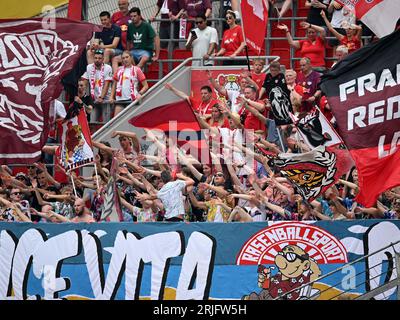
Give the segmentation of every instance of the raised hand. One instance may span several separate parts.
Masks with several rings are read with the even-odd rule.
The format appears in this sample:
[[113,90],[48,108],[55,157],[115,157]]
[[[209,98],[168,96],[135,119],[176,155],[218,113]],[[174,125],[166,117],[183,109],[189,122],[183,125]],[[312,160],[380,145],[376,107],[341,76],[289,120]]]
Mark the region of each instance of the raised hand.
[[300,26],[304,29],[308,29],[309,28],[311,24],[305,21],[301,21],[303,22],[300,22]]
[[285,32],[289,30],[287,25],[283,24],[278,24],[277,27],[279,29],[285,31]]

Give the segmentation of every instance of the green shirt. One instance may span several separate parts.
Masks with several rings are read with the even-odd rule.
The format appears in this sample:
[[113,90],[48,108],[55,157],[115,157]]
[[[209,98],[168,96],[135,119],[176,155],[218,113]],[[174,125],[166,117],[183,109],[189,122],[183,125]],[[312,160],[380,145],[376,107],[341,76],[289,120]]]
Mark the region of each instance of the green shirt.
[[154,47],[154,38],[156,35],[154,30],[151,25],[146,22],[142,21],[140,25],[137,27],[132,23],[128,24],[127,40],[133,42],[133,49],[140,49],[149,51],[153,51]]

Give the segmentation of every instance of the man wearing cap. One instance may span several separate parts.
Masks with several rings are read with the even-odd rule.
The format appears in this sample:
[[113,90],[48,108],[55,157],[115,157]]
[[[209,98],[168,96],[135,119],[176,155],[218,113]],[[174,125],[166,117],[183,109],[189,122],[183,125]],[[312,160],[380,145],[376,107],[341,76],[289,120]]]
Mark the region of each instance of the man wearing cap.
[[104,52],[101,48],[95,51],[94,58],[94,63],[87,65],[86,71],[82,77],[84,79],[89,83],[90,87],[90,91],[91,97],[94,102],[94,108],[93,117],[91,120],[95,122],[103,120],[104,121],[103,115],[104,107],[103,102],[109,100],[109,91],[110,85],[113,79],[113,74],[112,69],[109,65],[104,63]]
[[15,177],[16,180],[18,180],[23,183],[27,186],[31,186],[31,182],[29,177],[24,173],[22,172],[18,172]]

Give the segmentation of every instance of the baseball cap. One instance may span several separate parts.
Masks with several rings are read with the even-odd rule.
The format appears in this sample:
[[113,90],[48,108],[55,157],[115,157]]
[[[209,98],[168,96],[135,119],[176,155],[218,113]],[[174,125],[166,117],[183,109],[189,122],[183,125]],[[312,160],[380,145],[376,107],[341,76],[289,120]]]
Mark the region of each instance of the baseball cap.
[[15,179],[21,179],[21,178],[27,181],[29,180],[29,179],[26,174],[22,172],[18,172],[15,177]]

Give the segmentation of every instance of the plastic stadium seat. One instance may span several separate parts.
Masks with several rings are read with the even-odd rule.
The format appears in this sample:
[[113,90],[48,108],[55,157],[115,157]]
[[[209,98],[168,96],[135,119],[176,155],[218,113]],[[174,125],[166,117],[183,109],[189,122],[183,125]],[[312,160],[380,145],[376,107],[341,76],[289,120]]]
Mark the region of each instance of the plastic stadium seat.
[[21,173],[27,174],[28,172],[27,167],[25,166],[19,166],[21,167],[14,166],[16,167],[12,167],[12,175],[14,176],[19,172],[23,172]]
[[297,37],[305,37],[306,35],[306,29],[303,29],[300,25],[300,23],[303,21],[296,21],[296,28],[294,36]]
[[326,62],[326,66],[329,70],[331,68],[335,61],[333,60],[325,60]]
[[282,16],[285,17],[292,17],[293,16],[293,12],[292,9],[288,9],[287,12]]
[[[278,24],[278,22],[272,22],[271,25],[271,36],[274,37],[286,37],[286,35],[285,31],[281,30],[277,28]],[[290,32],[291,30],[290,21],[284,21],[280,24],[286,24],[288,27]]]
[[168,59],[168,50],[166,49],[160,49],[159,59]]
[[290,49],[290,46],[287,40],[286,39],[284,40],[271,40],[270,44],[270,48],[272,49],[277,48],[281,48]]
[[286,66],[286,68],[289,68],[290,66],[290,50],[286,48],[275,48],[271,50],[271,55],[274,56],[280,56],[280,60],[279,60],[281,64]]
[[[172,58],[175,59],[180,59],[184,60],[190,57],[192,57],[192,53],[191,50],[181,49],[176,49],[173,51]],[[173,68],[177,67],[182,62],[174,62],[173,64]]]
[[309,9],[305,8],[306,9],[298,9],[297,12],[297,17],[307,17],[308,15]]
[[334,51],[332,47],[326,46],[326,52],[325,50],[326,54],[326,57],[333,57],[334,55]]
[[305,8],[307,9],[305,5],[306,1],[307,0],[299,0],[298,3],[298,9],[302,9]]

